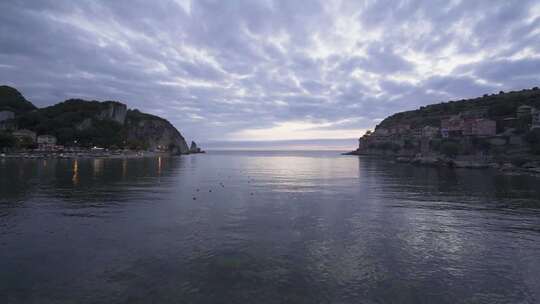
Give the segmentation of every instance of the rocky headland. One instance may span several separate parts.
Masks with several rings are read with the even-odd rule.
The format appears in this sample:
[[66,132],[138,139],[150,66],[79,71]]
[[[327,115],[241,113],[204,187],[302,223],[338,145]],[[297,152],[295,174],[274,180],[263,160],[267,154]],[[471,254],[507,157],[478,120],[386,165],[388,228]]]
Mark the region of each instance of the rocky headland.
[[80,151],[82,149],[97,151],[140,151],[177,154],[187,154],[191,152],[183,136],[173,125],[163,118],[141,112],[135,109],[129,109],[125,104],[114,101],[90,101],[78,99],[72,99],[44,108],[37,108],[18,91],[14,88],[7,86],[0,86],[0,152],[34,151],[43,152],[49,151],[58,152]]
[[397,113],[385,119],[375,127],[374,131],[367,131],[359,140],[358,148],[347,155],[368,155],[393,159],[398,162],[404,162],[421,165],[454,167],[459,168],[495,168],[505,171],[540,173],[540,90],[536,87],[532,89],[506,93],[502,92],[472,99],[447,102],[425,106],[416,110]]

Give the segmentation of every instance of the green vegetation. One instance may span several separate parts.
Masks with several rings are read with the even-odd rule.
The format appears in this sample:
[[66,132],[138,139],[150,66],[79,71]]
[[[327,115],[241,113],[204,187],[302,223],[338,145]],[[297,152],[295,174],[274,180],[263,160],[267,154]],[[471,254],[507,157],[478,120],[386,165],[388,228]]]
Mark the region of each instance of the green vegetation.
[[11,111],[17,114],[25,113],[31,111],[35,110],[36,108],[32,103],[28,101],[15,89],[11,87],[7,86],[0,86],[0,111]]
[[381,122],[380,126],[384,128],[390,126],[402,123],[410,124],[411,128],[415,128],[427,125],[435,126],[439,127],[441,119],[450,115],[456,115],[462,113],[479,113],[486,117],[496,121],[509,116],[515,116],[518,107],[522,105],[527,105],[540,108],[540,90],[536,87],[532,89],[506,93],[502,92],[498,94],[488,95],[478,98],[440,103],[421,107],[417,110],[403,112],[392,115]]
[[525,139],[531,146],[531,152],[535,154],[540,155],[540,129],[534,129],[530,131],[525,135]]
[[375,144],[373,144],[370,148],[382,150],[387,151],[397,152],[401,149],[399,145],[395,143],[388,141],[387,142],[383,142]]
[[444,155],[448,157],[454,158],[458,155],[460,151],[460,147],[458,143],[457,142],[446,140],[448,141],[443,141],[440,146],[440,152]]
[[0,151],[2,151],[2,150],[15,147],[16,141],[15,137],[14,137],[10,134],[6,132],[1,132],[0,130]]
[[17,140],[16,139],[15,147],[21,149],[33,149],[37,148],[37,146],[35,142],[30,138],[26,137],[24,137]]
[[[166,120],[153,115],[142,113],[137,110],[127,110],[126,105],[113,101],[100,102],[77,99],[71,99],[52,106],[38,109],[24,98],[16,89],[5,86],[0,86],[0,110],[7,110],[15,112],[15,118],[2,126],[6,128],[19,129],[27,129],[35,132],[39,135],[52,135],[56,137],[59,145],[69,146],[90,147],[144,149],[156,148],[163,149],[168,147],[170,152],[186,153],[188,148],[180,133]],[[16,140],[6,133],[0,133],[0,149],[15,147],[20,148],[29,148],[33,144],[24,140]]]
[[166,120],[160,117],[153,115],[145,113],[140,112],[138,109],[128,110],[127,114],[127,118],[130,124],[138,124],[140,121],[145,120],[157,120],[166,121]]
[[85,147],[98,146],[108,148],[113,146],[122,147],[125,145],[125,132],[122,125],[115,121],[109,120],[102,120],[98,118],[101,111],[106,110],[110,102],[87,101],[76,99],[72,99],[55,105],[24,114],[17,118],[18,127],[33,130],[40,134],[50,134],[58,137],[58,143],[69,146],[76,145]]

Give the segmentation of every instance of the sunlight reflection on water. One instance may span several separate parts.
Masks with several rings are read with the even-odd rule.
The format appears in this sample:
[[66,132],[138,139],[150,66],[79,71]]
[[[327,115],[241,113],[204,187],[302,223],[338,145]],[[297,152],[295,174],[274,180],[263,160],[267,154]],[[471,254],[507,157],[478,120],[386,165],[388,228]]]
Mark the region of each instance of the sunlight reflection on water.
[[212,303],[220,301],[270,303],[357,303],[359,298],[368,303],[394,302],[407,303],[491,303],[495,302],[534,303],[540,298],[540,191],[537,177],[505,176],[492,171],[452,170],[414,167],[366,158],[348,157],[329,152],[211,152],[207,154],[173,158],[0,161],[0,270],[0,295],[7,295],[7,303],[50,302],[107,303],[113,302]]

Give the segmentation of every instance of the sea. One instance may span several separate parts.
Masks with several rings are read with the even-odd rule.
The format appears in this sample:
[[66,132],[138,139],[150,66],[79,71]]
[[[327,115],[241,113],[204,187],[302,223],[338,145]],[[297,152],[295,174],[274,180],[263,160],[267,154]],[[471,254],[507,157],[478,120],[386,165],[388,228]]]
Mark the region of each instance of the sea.
[[205,154],[170,157],[153,157],[133,159],[0,159],[0,303],[325,303],[540,303],[540,177],[511,175],[492,170],[456,169],[421,167],[370,157],[341,155],[339,151],[209,151]]

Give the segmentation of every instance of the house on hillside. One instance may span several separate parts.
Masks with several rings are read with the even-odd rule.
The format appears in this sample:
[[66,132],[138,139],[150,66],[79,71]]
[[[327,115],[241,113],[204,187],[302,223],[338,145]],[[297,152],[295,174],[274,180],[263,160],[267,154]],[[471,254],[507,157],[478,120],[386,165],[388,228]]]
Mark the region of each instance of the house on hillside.
[[423,129],[421,128],[415,128],[410,130],[410,133],[414,138],[418,138],[422,137],[422,133]]
[[40,135],[38,136],[37,137],[37,141],[38,145],[56,145],[57,141],[57,139],[55,136],[49,135]]
[[454,137],[458,137],[463,135],[464,123],[464,119],[459,115],[454,115],[441,121],[441,136],[444,138]]
[[57,145],[57,139],[55,136],[51,135],[41,135],[37,137],[38,150],[49,151],[58,151],[63,150],[64,147],[60,145]]
[[436,137],[439,133],[440,129],[437,127],[430,126],[428,125],[429,126],[424,126],[421,130],[421,135],[424,139],[425,138],[431,139]]
[[463,136],[494,136],[496,133],[496,122],[492,120],[483,118],[478,118],[476,119],[468,119],[464,120],[463,129]]

